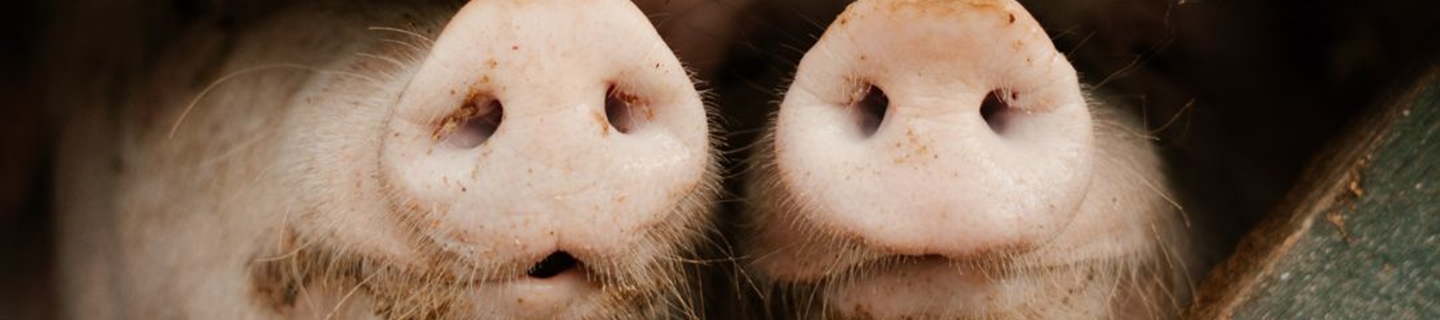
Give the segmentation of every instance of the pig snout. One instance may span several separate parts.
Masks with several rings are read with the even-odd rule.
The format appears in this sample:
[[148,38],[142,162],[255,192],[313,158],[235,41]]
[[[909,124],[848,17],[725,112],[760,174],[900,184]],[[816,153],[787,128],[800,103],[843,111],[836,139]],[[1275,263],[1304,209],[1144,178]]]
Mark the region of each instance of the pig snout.
[[770,136],[762,141],[745,194],[750,204],[743,214],[747,228],[740,241],[754,275],[784,294],[767,302],[771,309],[789,309],[800,318],[919,319],[984,318],[1119,318],[1171,309],[1133,300],[1180,296],[1169,292],[1179,261],[1175,208],[1167,202],[1158,160],[1131,119],[1086,98],[1074,69],[1053,46],[1044,31],[1018,3],[1003,0],[957,1],[871,0],[851,4],[804,57],[783,100]]
[[[800,217],[826,230],[888,254],[964,258],[998,252],[1024,253],[1054,238],[1071,220],[1091,180],[1091,122],[1073,70],[1052,47],[1037,25],[1012,22],[1017,17],[998,2],[985,7],[959,3],[931,8],[900,1],[857,3],[840,18],[802,62],[777,118],[773,140],[775,167],[783,184],[806,210]],[[797,276],[819,275],[798,265],[784,264],[774,269]],[[941,16],[921,9],[956,11]]]
[[[398,101],[381,149],[381,179],[393,198],[408,200],[397,207],[413,222],[426,227],[425,237],[451,252],[478,260],[513,259],[524,263],[521,270],[557,252],[565,252],[588,264],[605,265],[608,257],[653,255],[655,248],[636,247],[656,223],[670,219],[682,197],[701,188],[709,165],[708,131],[702,102],[682,67],[632,6],[608,4],[582,10],[565,10],[559,1],[532,5],[477,2],[463,9],[437,40],[431,56],[422,64]],[[571,23],[544,26],[538,21],[566,21]]]
[[[695,235],[683,235],[706,219],[697,213],[708,204],[694,196],[705,190],[710,163],[704,106],[683,68],[637,10],[625,2],[595,2],[580,10],[559,1],[543,2],[476,2],[462,9],[437,40],[434,48],[398,101],[381,150],[381,179],[406,222],[424,226],[423,239],[471,266],[481,265],[480,279],[514,282],[512,295],[534,301],[567,294],[556,287],[576,286],[568,290],[599,290],[596,280],[610,275],[632,283],[644,275],[626,275],[662,265],[680,249],[663,244],[690,242]],[[646,279],[650,290],[669,290],[659,285],[675,279]],[[568,279],[540,281],[569,273],[582,274]],[[573,303],[558,299],[552,307]]]
[[1071,218],[1089,184],[1091,138],[1090,119],[1072,69],[1052,47],[1038,25],[1013,25],[1003,7],[958,7],[961,11],[945,16],[930,16],[915,7],[871,8],[862,4],[851,10],[813,50],[826,53],[806,57],[778,117],[775,141],[779,171],[796,189],[812,191],[803,196],[823,213],[810,218],[871,244],[900,254],[962,257],[988,251],[1024,252],[1052,238]]

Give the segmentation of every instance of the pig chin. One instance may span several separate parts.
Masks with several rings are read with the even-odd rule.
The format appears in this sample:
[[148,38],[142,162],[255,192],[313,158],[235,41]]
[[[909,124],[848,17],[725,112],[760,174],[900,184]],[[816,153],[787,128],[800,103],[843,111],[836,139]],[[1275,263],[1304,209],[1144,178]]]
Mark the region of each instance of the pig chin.
[[[557,247],[552,254],[535,259],[486,260],[449,251],[422,236],[408,236],[419,241],[413,245],[414,254],[401,256],[362,251],[365,239],[336,239],[292,228],[286,231],[279,253],[268,252],[253,265],[251,271],[258,294],[272,307],[284,314],[301,316],[337,314],[339,318],[420,319],[463,319],[486,318],[527,319],[656,319],[697,311],[679,307],[693,304],[698,293],[689,279],[699,278],[695,267],[681,262],[701,259],[696,247],[703,233],[692,233],[682,238],[677,230],[696,226],[681,225],[676,221],[649,229],[640,241],[631,245],[638,250],[605,256],[579,256]],[[708,209],[704,192],[694,192],[673,209],[672,216],[701,217]],[[393,211],[389,215],[404,215]]]

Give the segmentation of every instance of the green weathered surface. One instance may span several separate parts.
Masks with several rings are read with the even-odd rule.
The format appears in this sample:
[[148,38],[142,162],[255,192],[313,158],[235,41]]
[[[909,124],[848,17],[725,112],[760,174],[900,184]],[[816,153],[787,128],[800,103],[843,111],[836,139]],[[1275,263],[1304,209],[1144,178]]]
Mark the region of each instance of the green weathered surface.
[[1359,169],[1359,194],[1348,207],[1343,201],[1329,213],[1315,216],[1317,226],[1308,229],[1270,276],[1261,281],[1253,299],[1242,305],[1234,315],[1236,319],[1440,319],[1440,135],[1440,82],[1431,81],[1385,137],[1367,165]]
[[1440,319],[1440,72],[1433,72],[1391,101],[1378,106],[1377,114],[1350,131],[1351,136],[1336,145],[1338,150],[1315,161],[1306,178],[1272,219],[1245,240],[1236,256],[1219,269],[1201,293],[1195,319]]

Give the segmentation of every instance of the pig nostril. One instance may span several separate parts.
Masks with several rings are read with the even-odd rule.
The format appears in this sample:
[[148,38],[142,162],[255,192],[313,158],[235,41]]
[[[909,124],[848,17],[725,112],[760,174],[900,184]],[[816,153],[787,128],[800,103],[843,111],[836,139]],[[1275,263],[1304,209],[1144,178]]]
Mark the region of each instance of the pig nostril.
[[563,251],[559,251],[551,254],[528,270],[527,275],[534,278],[545,279],[553,277],[568,270],[577,266],[579,261],[569,254]]
[[503,109],[499,101],[492,100],[487,107],[482,110],[476,102],[472,101],[468,102],[454,113],[444,119],[437,130],[437,136],[441,136],[447,144],[459,148],[473,148],[485,142],[494,134],[503,118]]
[[[996,90],[990,92],[983,101],[980,108],[980,113],[982,117],[993,131],[997,133],[1003,133],[1010,111],[1010,105],[1005,101],[1011,101],[1018,95],[1012,91],[1006,90]],[[1005,95],[1009,95],[1008,100]]]
[[[605,107],[606,117],[611,127],[622,133],[630,133],[639,122],[635,117],[638,110],[644,108],[644,105],[640,99],[634,95],[620,90],[612,85],[607,92],[605,103]],[[647,114],[646,117],[653,117],[653,114]]]
[[872,85],[867,88],[864,97],[854,105],[854,111],[857,116],[857,121],[862,134],[865,137],[872,136],[878,129],[883,121],[889,106],[889,98],[881,88]]

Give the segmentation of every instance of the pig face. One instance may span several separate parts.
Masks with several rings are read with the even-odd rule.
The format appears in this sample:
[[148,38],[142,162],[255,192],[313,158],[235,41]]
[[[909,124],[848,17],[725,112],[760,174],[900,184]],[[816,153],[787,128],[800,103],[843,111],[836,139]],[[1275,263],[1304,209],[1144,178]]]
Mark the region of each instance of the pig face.
[[[584,1],[475,1],[455,11],[424,8],[326,8],[282,13],[223,38],[203,28],[173,47],[112,125],[76,127],[61,171],[86,172],[113,164],[88,158],[119,158],[112,196],[87,200],[82,190],[98,184],[81,176],[61,177],[61,203],[97,202],[60,208],[67,222],[62,237],[73,239],[62,259],[77,283],[65,289],[75,310],[111,310],[119,318],[259,319],[263,318],[418,319],[650,319],[698,315],[692,263],[710,231],[717,179],[705,108],[684,68],[633,4],[620,0]],[[223,76],[206,87],[189,87],[180,79],[201,80],[209,69]]]
[[762,312],[779,318],[930,319],[1117,319],[1172,317],[1188,298],[1187,266],[1192,259],[1182,216],[1169,197],[1158,160],[1136,121],[1083,90],[1073,69],[1023,7],[1010,0],[945,1],[871,0],[854,3],[836,20],[801,61],[768,136],[760,142],[744,194],[747,202],[739,241],[748,272],[760,286]]

